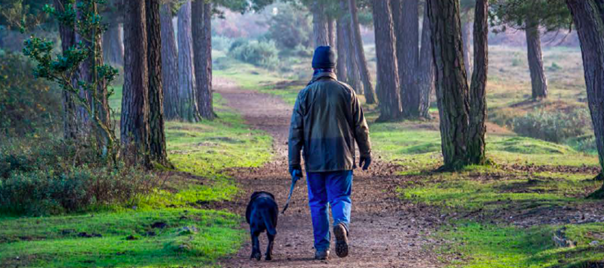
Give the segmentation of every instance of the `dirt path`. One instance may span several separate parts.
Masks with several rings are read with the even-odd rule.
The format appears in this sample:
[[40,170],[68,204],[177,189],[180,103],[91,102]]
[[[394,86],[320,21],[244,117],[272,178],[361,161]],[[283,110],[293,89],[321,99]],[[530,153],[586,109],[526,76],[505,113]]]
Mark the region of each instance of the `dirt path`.
[[[335,256],[332,243],[332,254],[330,260],[322,262],[313,260],[314,252],[311,220],[308,206],[307,191],[305,181],[300,181],[296,187],[290,208],[285,215],[280,215],[274,253],[274,261],[249,261],[251,250],[249,239],[236,255],[221,262],[222,267],[411,267],[418,268],[439,266],[434,254],[423,247],[431,242],[424,235],[432,232],[440,219],[424,208],[402,202],[396,196],[395,190],[403,178],[392,175],[398,170],[396,166],[377,161],[370,171],[366,172],[355,171],[353,191],[353,203],[350,239],[351,243],[351,253],[348,258],[341,259]],[[259,168],[233,170],[232,174],[245,193],[235,200],[235,212],[243,215],[249,197],[252,192],[262,190],[275,194],[278,204],[282,207],[286,201],[290,181],[288,173],[286,144],[291,107],[275,96],[239,89],[233,82],[218,80],[216,84],[217,91],[227,100],[229,106],[237,109],[251,126],[267,131],[274,137],[274,161]],[[266,237],[262,234],[261,245],[263,253],[266,243]]]

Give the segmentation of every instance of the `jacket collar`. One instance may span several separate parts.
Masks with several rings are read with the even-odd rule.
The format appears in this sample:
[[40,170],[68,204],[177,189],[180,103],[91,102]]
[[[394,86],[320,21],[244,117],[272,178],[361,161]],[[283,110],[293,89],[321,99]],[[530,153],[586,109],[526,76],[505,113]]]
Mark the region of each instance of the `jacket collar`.
[[309,83],[309,85],[321,79],[326,77],[329,78],[334,79],[332,80],[337,80],[337,77],[335,73],[331,72],[322,72],[315,74],[312,79]]

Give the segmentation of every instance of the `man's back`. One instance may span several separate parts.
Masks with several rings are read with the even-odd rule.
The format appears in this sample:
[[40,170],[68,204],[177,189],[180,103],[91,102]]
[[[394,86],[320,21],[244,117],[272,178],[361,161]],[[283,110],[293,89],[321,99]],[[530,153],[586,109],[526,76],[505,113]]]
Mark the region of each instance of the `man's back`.
[[[290,146],[298,146],[302,144],[307,172],[318,172],[352,170],[355,166],[354,161],[355,147],[354,143],[356,138],[362,155],[371,153],[368,135],[368,128],[359,102],[354,91],[347,85],[336,80],[336,76],[330,72],[322,72],[314,76],[310,84],[299,93],[292,118],[292,128],[290,132]],[[297,159],[291,153],[297,150],[290,150],[290,164],[294,160],[294,165]]]

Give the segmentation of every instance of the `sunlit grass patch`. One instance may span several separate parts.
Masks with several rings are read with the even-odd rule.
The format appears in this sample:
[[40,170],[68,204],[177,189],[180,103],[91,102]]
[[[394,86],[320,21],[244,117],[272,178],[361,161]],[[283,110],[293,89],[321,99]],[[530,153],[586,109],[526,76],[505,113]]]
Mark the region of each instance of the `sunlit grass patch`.
[[[524,267],[528,268],[547,267],[565,267],[569,268],[590,267],[599,267],[597,266],[589,266],[590,263],[602,263],[604,256],[604,248],[598,246],[604,241],[601,237],[591,240],[582,235],[577,235],[578,230],[596,230],[591,233],[597,233],[601,235],[604,230],[602,224],[594,223],[579,225],[553,226],[538,226],[526,229],[509,226],[500,226],[489,224],[482,224],[474,222],[456,222],[451,226],[442,228],[435,236],[451,242],[439,248],[439,253],[459,257],[448,264],[452,267],[489,268],[498,267]],[[563,227],[565,228],[566,238],[576,243],[577,247],[563,248],[556,247],[553,241],[554,234]]]
[[0,230],[0,266],[51,267],[110,267],[119,266],[188,267],[213,264],[217,258],[234,252],[240,244],[243,232],[236,228],[240,223],[239,217],[229,213],[205,210],[187,209],[166,209],[153,211],[132,211],[125,213],[109,213],[41,218],[2,218],[3,226]]

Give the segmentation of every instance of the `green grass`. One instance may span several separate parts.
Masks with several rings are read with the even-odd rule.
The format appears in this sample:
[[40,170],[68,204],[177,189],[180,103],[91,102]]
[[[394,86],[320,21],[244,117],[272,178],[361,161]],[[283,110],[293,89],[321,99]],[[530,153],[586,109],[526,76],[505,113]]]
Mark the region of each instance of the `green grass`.
[[[24,267],[128,267],[132,266],[145,267],[174,267],[208,265],[213,265],[218,257],[235,252],[242,240],[243,232],[237,228],[240,223],[240,218],[229,213],[207,210],[187,209],[166,209],[158,211],[131,211],[127,213],[105,213],[70,216],[60,216],[45,218],[3,218],[0,233],[0,266],[7,267],[19,266]],[[153,223],[162,222],[166,224],[166,228],[152,228]],[[102,237],[82,237],[78,234],[97,234]]]
[[[288,82],[292,81],[292,77],[287,75],[283,75],[276,72],[259,68],[247,63],[244,63],[224,56],[215,60],[220,67],[212,73],[217,76],[233,80],[243,89],[249,90],[253,90],[264,93],[271,94],[281,97],[286,102],[292,105],[294,104],[299,91],[305,87],[305,84],[297,83],[291,86]],[[312,70],[309,68],[308,75],[312,74]]]
[[[41,267],[131,267],[186,267],[215,266],[218,258],[236,252],[243,240],[243,232],[239,228],[242,218],[229,212],[196,209],[199,205],[217,201],[231,200],[240,190],[232,179],[224,173],[226,169],[233,168],[258,167],[272,158],[272,138],[266,133],[250,129],[239,114],[227,106],[219,94],[214,94],[215,108],[218,118],[213,121],[204,120],[198,123],[166,122],[166,137],[170,162],[175,166],[177,173],[172,173],[166,180],[164,189],[157,189],[151,194],[135,198],[129,207],[114,205],[92,214],[62,216],[13,218],[0,215],[0,266]],[[151,223],[164,220],[168,225],[166,229],[156,230],[157,236],[147,236]],[[111,106],[118,113],[120,108],[121,88],[116,86],[115,93],[110,99]],[[101,234],[102,237],[84,238],[76,236],[82,232]],[[181,231],[185,227],[197,229],[189,233]],[[126,240],[131,234],[136,240]],[[119,114],[113,118],[119,119]]]
[[[603,243],[604,226],[600,223],[594,223],[579,225],[553,226],[538,226],[526,229],[508,226],[498,226],[490,224],[482,224],[474,222],[457,222],[451,226],[443,228],[436,236],[451,242],[439,248],[438,252],[447,256],[458,256],[455,260],[450,263],[450,267],[491,268],[517,267],[527,268],[550,267],[570,268],[593,267],[588,264],[597,262],[601,264],[604,257],[604,248],[589,244],[593,241],[597,241],[598,245]],[[562,228],[566,228],[566,239],[573,241],[579,241],[576,247],[570,248],[559,248],[555,246],[552,239],[555,233]],[[596,235],[599,237],[585,240],[586,236],[581,232],[589,232],[592,236]]]
[[[411,122],[407,121],[400,123],[370,123],[371,137],[374,149],[381,156],[387,160],[398,162],[411,170],[436,169],[442,162],[440,143],[440,135],[437,124],[433,122]],[[486,150],[487,156],[499,164],[511,165],[512,164],[550,166],[562,165],[567,166],[598,166],[598,159],[592,155],[578,152],[568,146],[525,137],[521,137],[511,134],[488,134],[487,139],[487,145]],[[371,111],[369,116],[376,116]]]

